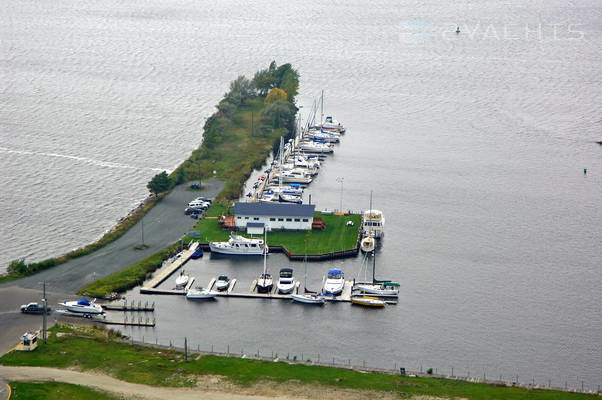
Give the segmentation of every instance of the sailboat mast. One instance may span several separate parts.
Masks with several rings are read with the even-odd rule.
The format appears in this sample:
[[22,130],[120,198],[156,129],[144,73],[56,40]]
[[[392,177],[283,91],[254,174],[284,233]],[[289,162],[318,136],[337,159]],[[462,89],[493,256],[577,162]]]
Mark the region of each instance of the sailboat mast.
[[280,141],[280,145],[279,164],[279,197],[282,192],[282,183],[283,163],[283,138],[281,135]]
[[375,276],[375,251],[372,252],[373,260],[373,282],[372,282],[373,284],[376,283]]
[[323,111],[324,101],[324,92],[322,89],[321,94],[321,123],[319,124],[323,125],[323,119],[324,115]]

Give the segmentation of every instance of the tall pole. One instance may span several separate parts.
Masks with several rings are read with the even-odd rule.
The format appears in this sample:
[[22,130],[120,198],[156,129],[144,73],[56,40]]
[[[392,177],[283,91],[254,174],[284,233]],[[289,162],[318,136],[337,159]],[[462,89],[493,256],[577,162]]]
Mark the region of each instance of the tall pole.
[[320,124],[323,125],[323,118],[324,114],[323,112],[324,100],[323,91],[324,93],[323,89],[321,92],[321,120]]
[[254,113],[252,110],[251,115],[251,136],[253,136],[254,132]]
[[340,177],[336,179],[338,183],[339,181],[341,185],[340,200],[340,206],[339,210],[342,214],[343,210],[342,207],[343,189],[343,184],[344,178],[342,177]]
[[47,308],[46,294],[45,287],[45,280],[43,283],[43,297],[42,301],[43,305],[43,343],[46,344],[47,338],[47,331],[46,333],[47,324],[46,320]]
[[144,217],[142,217],[141,220],[141,240],[142,244],[141,242],[142,247],[144,247],[144,230],[143,221]]

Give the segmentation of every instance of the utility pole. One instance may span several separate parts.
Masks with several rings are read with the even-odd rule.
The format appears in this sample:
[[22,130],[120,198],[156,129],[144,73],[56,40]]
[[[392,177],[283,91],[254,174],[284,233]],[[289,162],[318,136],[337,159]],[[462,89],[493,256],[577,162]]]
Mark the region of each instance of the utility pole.
[[47,326],[46,318],[47,310],[47,304],[45,286],[45,281],[43,281],[43,296],[42,300],[43,306],[43,343],[46,344],[47,338],[47,334],[46,330]]
[[252,110],[251,115],[251,136],[255,135],[254,134],[254,113]]
[[144,217],[142,217],[141,220],[141,247],[145,248],[144,247],[145,245],[144,242],[144,227],[143,223]]
[[344,179],[343,177],[339,177],[335,180],[341,184],[340,202],[340,208],[339,210],[342,214],[343,210],[342,207],[343,189],[343,183]]

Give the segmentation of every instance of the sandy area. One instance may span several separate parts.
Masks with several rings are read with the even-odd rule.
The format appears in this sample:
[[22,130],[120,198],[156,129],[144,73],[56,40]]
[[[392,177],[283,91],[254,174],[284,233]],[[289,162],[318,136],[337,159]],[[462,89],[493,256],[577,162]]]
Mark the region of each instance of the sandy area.
[[[384,392],[373,392],[325,387],[320,385],[309,385],[296,382],[290,382],[286,384],[278,384],[265,381],[249,387],[241,387],[230,383],[218,376],[202,376],[197,381],[197,388],[176,388],[156,387],[125,382],[100,373],[37,367],[14,367],[0,366],[0,374],[6,381],[57,381],[86,386],[97,390],[109,392],[133,399],[158,400],[170,399],[177,400],[207,399],[224,400],[276,399],[287,400],[312,399],[341,399],[358,400],[367,398],[388,400],[400,398],[397,394]],[[439,398],[423,396],[414,396],[413,400],[445,400]]]

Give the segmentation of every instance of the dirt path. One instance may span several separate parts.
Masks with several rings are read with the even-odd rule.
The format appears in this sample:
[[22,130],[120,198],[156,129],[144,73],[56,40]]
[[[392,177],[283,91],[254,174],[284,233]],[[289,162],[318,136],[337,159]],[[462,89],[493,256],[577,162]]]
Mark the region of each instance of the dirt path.
[[0,366],[0,376],[6,381],[56,381],[85,386],[98,390],[111,392],[131,398],[154,400],[165,400],[169,399],[178,400],[208,399],[223,400],[229,399],[238,400],[258,400],[271,399],[292,400],[292,397],[279,396],[269,397],[224,393],[198,388],[177,388],[155,387],[121,381],[102,374],[82,372],[61,369],[34,367],[14,367]]

